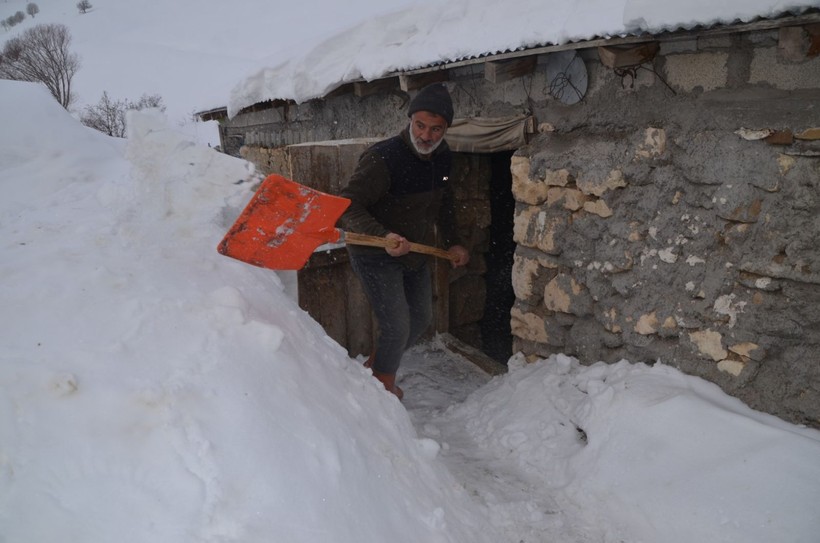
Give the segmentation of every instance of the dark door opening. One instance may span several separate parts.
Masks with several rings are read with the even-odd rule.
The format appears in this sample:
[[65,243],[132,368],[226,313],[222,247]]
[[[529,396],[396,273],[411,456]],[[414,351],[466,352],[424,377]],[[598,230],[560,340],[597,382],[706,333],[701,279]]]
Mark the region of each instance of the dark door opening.
[[513,151],[494,153],[490,155],[491,170],[490,185],[491,223],[489,227],[488,251],[485,256],[487,270],[485,275],[486,289],[486,297],[483,317],[480,323],[483,352],[500,363],[506,364],[512,353],[511,317],[510,312],[515,300],[515,296],[512,285],[512,270],[515,245],[513,238],[513,229],[515,202],[512,193],[511,159]]

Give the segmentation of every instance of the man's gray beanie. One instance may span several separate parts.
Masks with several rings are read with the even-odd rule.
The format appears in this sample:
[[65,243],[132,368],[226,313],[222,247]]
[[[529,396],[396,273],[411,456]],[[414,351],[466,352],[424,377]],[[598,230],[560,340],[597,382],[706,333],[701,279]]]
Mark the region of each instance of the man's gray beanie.
[[453,105],[449,91],[444,83],[433,83],[421,89],[411,101],[409,106],[408,117],[413,115],[416,111],[427,111],[442,116],[446,121],[449,127],[452,124],[454,113]]

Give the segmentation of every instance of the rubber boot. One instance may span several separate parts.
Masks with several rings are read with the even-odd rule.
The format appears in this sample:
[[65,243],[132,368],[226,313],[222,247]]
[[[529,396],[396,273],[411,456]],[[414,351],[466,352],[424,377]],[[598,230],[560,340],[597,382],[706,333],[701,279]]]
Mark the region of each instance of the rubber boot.
[[403,400],[403,393],[402,389],[395,384],[396,374],[391,374],[381,373],[373,370],[374,377],[382,383],[387,391],[393,393],[399,400]]
[[372,370],[373,363],[375,359],[375,349],[364,363],[364,367],[371,369],[375,378],[384,384],[385,389],[397,396],[400,401],[403,397],[403,390],[395,384],[395,374],[385,374]]

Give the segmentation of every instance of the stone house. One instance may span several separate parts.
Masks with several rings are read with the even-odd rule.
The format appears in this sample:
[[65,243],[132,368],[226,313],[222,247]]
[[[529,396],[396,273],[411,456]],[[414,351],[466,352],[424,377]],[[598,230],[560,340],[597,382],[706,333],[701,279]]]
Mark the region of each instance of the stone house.
[[[753,407],[799,423],[820,426],[820,13],[812,9],[799,15],[760,19],[755,22],[544,46],[491,54],[342,85],[325,97],[298,104],[284,99],[258,103],[228,119],[225,109],[201,113],[202,119],[219,119],[223,151],[253,160],[264,172],[278,172],[331,193],[342,187],[363,147],[404,127],[409,96],[430,81],[447,81],[459,120],[447,137],[457,154],[454,182],[459,200],[460,226],[474,253],[470,269],[452,274],[444,265],[437,270],[437,327],[500,361],[517,351],[532,359],[560,352],[578,357],[583,363],[629,361],[667,364],[711,381]],[[300,302],[354,355],[369,349],[368,311],[355,280],[345,271],[344,250],[318,254],[300,277]]]

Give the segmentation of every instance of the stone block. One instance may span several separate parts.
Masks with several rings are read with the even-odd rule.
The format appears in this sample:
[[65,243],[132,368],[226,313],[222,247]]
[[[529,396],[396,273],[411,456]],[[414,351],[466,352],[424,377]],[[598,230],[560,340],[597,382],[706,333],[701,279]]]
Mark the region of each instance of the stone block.
[[573,277],[565,274],[560,274],[547,283],[544,292],[544,303],[546,308],[553,311],[572,314],[578,316],[583,316],[591,314],[592,310],[592,300],[587,289],[576,281]]
[[517,209],[514,218],[514,227],[513,231],[514,241],[526,247],[536,248],[548,254],[560,254],[561,250],[557,245],[558,238],[567,228],[568,220],[566,216],[548,212],[540,207],[529,206]]
[[656,158],[662,155],[666,152],[666,131],[663,129],[650,127],[645,130],[645,137],[643,143],[639,146],[635,153],[635,159],[649,159]]
[[729,352],[722,346],[722,335],[718,332],[711,330],[700,330],[689,334],[689,338],[701,354],[717,362],[725,359]]
[[567,169],[551,170],[547,169],[545,173],[544,178],[544,182],[549,186],[556,186],[563,187],[569,185],[576,180]]
[[719,187],[713,197],[716,213],[719,217],[728,221],[740,223],[756,223],[760,218],[764,202],[759,191],[751,183],[740,182],[725,184]]
[[609,310],[605,310],[600,316],[600,319],[605,329],[611,333],[618,334],[622,332],[622,328],[618,322],[619,318],[617,309],[615,307],[611,307]]
[[520,338],[538,343],[548,343],[550,338],[547,333],[544,318],[534,313],[522,311],[518,306],[511,309],[511,331],[513,335]]
[[[794,157],[787,155],[781,154],[776,158],[781,175],[787,175],[796,164],[796,160]],[[767,180],[762,183],[755,179],[752,184],[769,192],[776,192],[780,190],[779,184],[779,180],[776,180],[772,183],[771,181]]]
[[512,188],[512,192],[515,199],[520,202],[532,205],[538,205],[546,201],[547,195],[548,185],[541,180],[530,178],[530,168],[531,162],[528,157],[514,155],[511,160]]
[[736,325],[738,313],[741,313],[747,304],[745,301],[735,301],[737,295],[733,294],[718,296],[713,305],[713,310],[718,314],[728,317],[728,327],[732,328]]
[[583,208],[586,212],[594,214],[599,216],[603,218],[607,218],[613,215],[613,211],[609,207],[604,200],[597,199],[597,200],[590,201],[584,202]]
[[658,331],[659,323],[657,316],[657,313],[654,311],[650,313],[641,315],[634,327],[635,332],[641,335],[649,335],[654,334]]
[[643,222],[637,221],[631,221],[629,224],[629,232],[627,238],[628,241],[632,242],[636,242],[643,241],[646,236],[646,229]]
[[598,179],[586,177],[583,178],[579,177],[576,180],[576,185],[584,194],[594,196],[600,197],[608,191],[618,188],[626,187],[627,183],[621,170],[613,169],[608,174],[606,178],[602,179]]
[[795,139],[811,141],[820,140],[820,127],[811,127],[813,128],[808,128],[794,135]]
[[513,289],[517,299],[524,301],[532,305],[539,304],[543,299],[543,290],[546,282],[555,276],[558,264],[552,261],[545,255],[534,258],[523,256],[519,250],[514,256],[513,268],[511,273]]
[[765,138],[764,141],[768,144],[772,145],[789,146],[794,143],[794,135],[792,131],[788,129],[784,130],[777,130]]
[[736,354],[745,359],[749,359],[757,361],[761,361],[765,358],[766,352],[760,345],[752,342],[741,342],[743,343],[734,344],[728,347],[729,351]]
[[574,188],[554,187],[550,187],[547,192],[546,202],[548,206],[555,206],[559,205],[565,209],[572,211],[576,211],[582,208],[588,198],[579,190]]
[[723,372],[728,373],[736,377],[740,376],[742,372],[746,365],[744,361],[737,359],[725,359],[718,362],[717,366],[718,370]]

